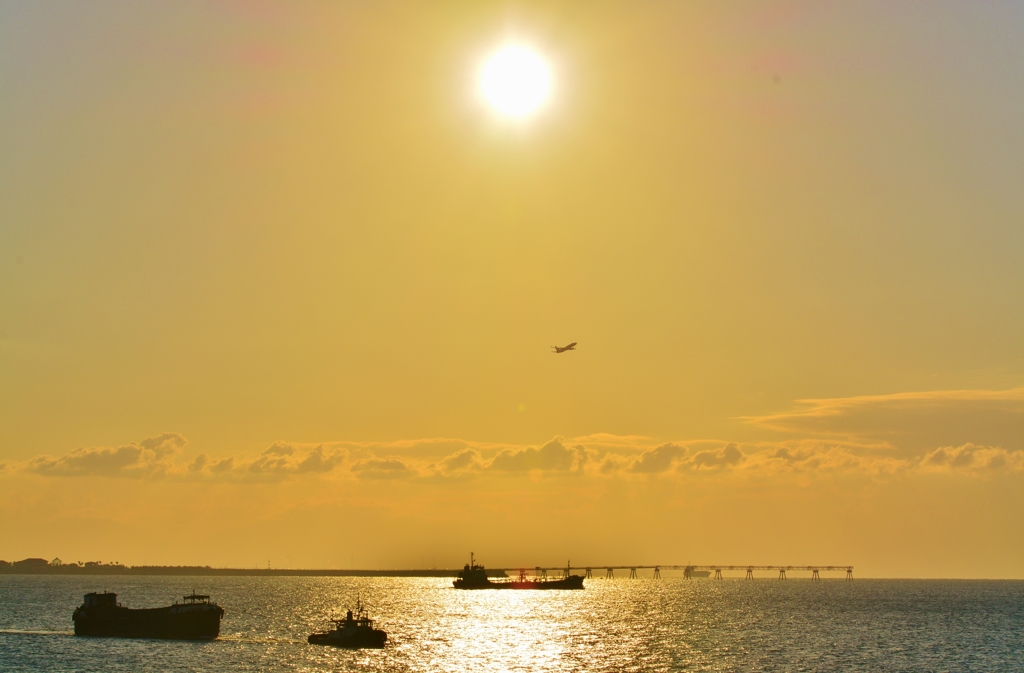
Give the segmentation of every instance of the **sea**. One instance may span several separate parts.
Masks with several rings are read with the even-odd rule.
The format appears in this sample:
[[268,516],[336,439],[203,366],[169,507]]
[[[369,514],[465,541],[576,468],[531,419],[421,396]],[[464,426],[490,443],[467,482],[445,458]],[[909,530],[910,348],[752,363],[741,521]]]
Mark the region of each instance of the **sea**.
[[[1024,581],[991,581],[791,579],[592,579],[582,591],[465,591],[453,589],[449,580],[432,578],[35,576],[0,575],[0,670],[9,673],[28,671],[165,672],[176,671],[386,671],[477,672],[538,671],[728,671],[1001,672],[1024,671]],[[123,605],[140,608],[167,605],[194,591],[211,595],[225,610],[220,639],[200,642],[74,637],[71,616],[87,591],[115,591]],[[360,599],[390,636],[384,650],[343,650],[307,644],[306,635],[324,629]]]

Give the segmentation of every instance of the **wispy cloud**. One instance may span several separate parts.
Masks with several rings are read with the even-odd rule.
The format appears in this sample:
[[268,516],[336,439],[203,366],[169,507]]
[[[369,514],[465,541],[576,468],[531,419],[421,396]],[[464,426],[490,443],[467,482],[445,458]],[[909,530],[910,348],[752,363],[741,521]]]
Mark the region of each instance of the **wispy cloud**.
[[793,410],[775,414],[745,417],[741,420],[759,428],[799,436],[838,438],[867,447],[896,450],[909,455],[944,445],[958,445],[970,442],[996,446],[1024,448],[1024,387],[1010,390],[944,390],[842,398],[799,400]]

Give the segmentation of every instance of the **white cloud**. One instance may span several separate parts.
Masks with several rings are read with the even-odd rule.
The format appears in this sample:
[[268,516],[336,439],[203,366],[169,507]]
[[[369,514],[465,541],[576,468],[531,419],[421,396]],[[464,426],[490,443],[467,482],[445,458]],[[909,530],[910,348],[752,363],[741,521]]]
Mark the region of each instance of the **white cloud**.
[[716,450],[707,450],[696,453],[691,459],[687,461],[687,466],[696,469],[716,469],[738,464],[743,458],[743,453],[740,451],[735,443],[730,443]]
[[502,450],[491,460],[486,469],[495,471],[512,472],[526,472],[534,470],[549,471],[579,471],[587,461],[587,454],[585,448],[581,445],[570,447],[564,445],[564,438],[556,437],[539,448],[507,449]]
[[361,479],[407,479],[416,476],[416,472],[407,465],[400,457],[387,457],[382,459],[369,459],[356,462],[350,469]]
[[165,433],[142,441],[115,448],[80,448],[59,457],[40,456],[29,461],[23,469],[40,474],[55,476],[151,477],[162,475],[173,468],[173,458],[188,442],[182,435],[175,433]]
[[687,447],[669,443],[644,452],[633,461],[630,468],[633,472],[642,473],[659,473],[666,472],[674,468],[678,461],[688,453]]
[[956,447],[940,447],[929,453],[920,461],[921,469],[927,471],[955,472],[960,471],[970,472],[1003,471],[1024,472],[1024,450],[1009,451],[1000,447],[977,446],[969,443]]

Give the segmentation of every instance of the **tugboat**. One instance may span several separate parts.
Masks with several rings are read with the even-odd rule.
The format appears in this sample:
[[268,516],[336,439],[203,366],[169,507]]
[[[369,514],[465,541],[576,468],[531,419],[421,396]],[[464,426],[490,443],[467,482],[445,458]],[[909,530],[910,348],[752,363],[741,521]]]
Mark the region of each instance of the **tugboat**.
[[74,611],[73,616],[75,634],[81,636],[92,636],[202,640],[216,639],[219,634],[220,621],[224,614],[224,609],[211,601],[208,595],[197,594],[193,591],[192,595],[184,596],[183,603],[165,607],[144,609],[130,609],[117,603],[117,593],[90,593],[85,595],[83,604]]
[[558,579],[536,578],[528,579],[524,569],[520,569],[518,578],[493,581],[489,578],[483,565],[476,564],[474,555],[471,551],[471,559],[458,574],[458,578],[453,581],[453,586],[458,589],[516,589],[525,590],[544,589],[583,590],[584,576],[570,574],[571,567],[568,563],[563,578]]
[[357,599],[356,611],[348,610],[345,619],[331,619],[336,628],[326,632],[310,634],[307,640],[309,644],[326,645],[345,648],[383,648],[387,639],[387,633],[382,630],[373,628],[373,621],[369,618],[366,609],[361,605],[361,600]]

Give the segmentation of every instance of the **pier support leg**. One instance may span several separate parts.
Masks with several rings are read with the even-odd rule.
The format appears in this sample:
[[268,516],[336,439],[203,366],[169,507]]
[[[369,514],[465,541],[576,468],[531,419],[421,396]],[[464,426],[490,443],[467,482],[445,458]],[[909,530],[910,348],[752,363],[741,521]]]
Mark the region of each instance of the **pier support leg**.
[[612,568],[608,568],[606,574],[606,579],[614,579],[614,571]]
[[592,572],[591,568],[586,568],[585,574],[585,578],[587,579],[591,579],[592,577]]
[[723,579],[722,575],[721,570],[716,568],[715,571],[715,580],[719,580]]
[[853,579],[853,574],[852,567],[847,569],[846,576],[846,580],[848,581],[852,581]]
[[820,578],[818,569],[812,569],[812,575],[811,579],[820,581]]
[[637,578],[636,569],[637,568],[631,568],[630,573],[630,579],[635,579]]
[[753,580],[753,569],[751,568],[746,569],[746,574],[745,579],[748,580]]
[[687,566],[684,570],[684,579],[688,580],[692,579],[691,570],[693,569],[689,566]]
[[660,568],[661,567],[655,567],[654,572],[654,579],[661,579]]
[[779,573],[779,580],[785,580],[787,579],[786,574],[786,570],[782,568],[780,568]]

